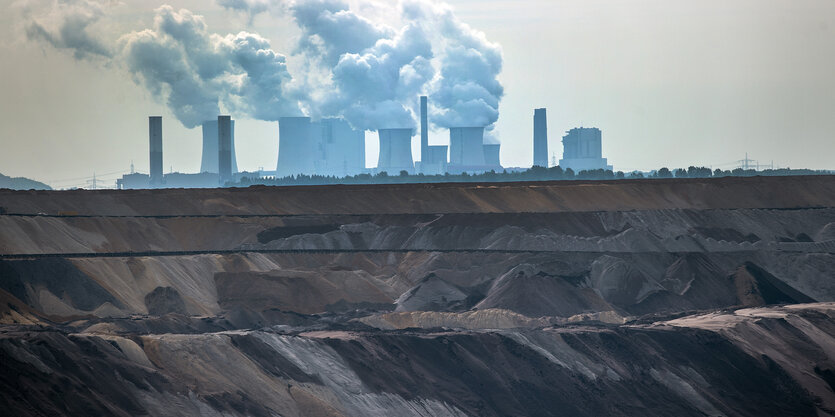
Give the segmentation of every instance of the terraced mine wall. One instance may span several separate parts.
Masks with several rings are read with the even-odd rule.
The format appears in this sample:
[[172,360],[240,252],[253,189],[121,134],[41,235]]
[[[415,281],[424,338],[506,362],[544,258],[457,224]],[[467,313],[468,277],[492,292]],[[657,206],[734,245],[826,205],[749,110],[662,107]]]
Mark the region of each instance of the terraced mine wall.
[[564,415],[569,416],[628,415],[833,415],[835,410],[835,177],[819,176],[533,183],[288,187],[253,187],[244,189],[104,191],[0,191],[0,314],[0,409],[11,415],[405,415]]
[[523,183],[469,183],[311,186],[279,187],[255,186],[247,188],[135,190],[16,191],[0,190],[0,204],[11,214],[51,214],[72,213],[77,215],[138,216],[322,214],[366,214],[509,213],[600,211],[618,211],[675,208],[683,209],[736,208],[794,208],[831,207],[835,190],[835,176],[795,176],[791,177],[730,177],[711,179],[676,179],[589,181],[562,181]]

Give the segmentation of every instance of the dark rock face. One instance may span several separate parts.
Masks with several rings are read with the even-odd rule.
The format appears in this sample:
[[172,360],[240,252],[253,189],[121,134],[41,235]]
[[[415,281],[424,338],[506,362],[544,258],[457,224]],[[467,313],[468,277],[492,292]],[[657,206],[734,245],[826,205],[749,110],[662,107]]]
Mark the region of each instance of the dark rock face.
[[45,290],[67,301],[70,306],[82,310],[93,310],[105,303],[110,303],[116,306],[122,305],[117,299],[97,282],[82,272],[72,263],[66,259],[56,258],[45,259],[0,261],[0,286],[14,296],[36,308],[41,308],[37,293],[41,290]]
[[[4,415],[472,416],[814,416],[835,414],[835,239],[835,179],[817,177],[571,183],[434,185],[230,190],[171,190],[116,193],[0,191],[7,214],[0,213],[0,408]],[[82,213],[71,216],[25,215],[58,210]]]
[[170,287],[158,287],[146,295],[144,299],[149,314],[155,316],[160,316],[171,313],[187,314],[185,304],[179,293],[174,289]]

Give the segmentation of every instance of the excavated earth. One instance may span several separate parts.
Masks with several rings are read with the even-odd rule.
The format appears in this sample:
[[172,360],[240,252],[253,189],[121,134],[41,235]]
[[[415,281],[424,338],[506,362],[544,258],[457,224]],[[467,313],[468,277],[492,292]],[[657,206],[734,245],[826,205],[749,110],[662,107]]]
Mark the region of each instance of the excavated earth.
[[301,187],[255,187],[240,189],[110,191],[0,191],[0,415],[236,416],[835,416],[835,176],[795,177]]

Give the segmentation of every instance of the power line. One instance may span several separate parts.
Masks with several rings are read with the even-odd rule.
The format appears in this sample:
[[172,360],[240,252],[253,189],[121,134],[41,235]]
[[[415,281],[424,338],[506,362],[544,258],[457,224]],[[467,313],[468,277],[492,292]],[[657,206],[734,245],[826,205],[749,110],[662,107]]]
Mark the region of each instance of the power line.
[[[66,182],[80,180],[87,180],[92,178],[92,176],[87,176],[71,178],[67,178],[54,180],[49,180],[45,182],[49,183],[53,183]],[[129,172],[129,170],[119,170],[121,171],[116,171],[102,174],[98,174],[98,176],[106,176],[111,175],[124,174]]]

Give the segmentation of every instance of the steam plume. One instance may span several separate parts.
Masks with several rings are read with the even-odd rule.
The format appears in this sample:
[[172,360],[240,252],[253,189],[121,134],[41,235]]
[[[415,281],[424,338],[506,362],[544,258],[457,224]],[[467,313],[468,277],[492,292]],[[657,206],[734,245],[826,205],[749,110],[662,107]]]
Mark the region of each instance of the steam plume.
[[25,27],[27,39],[43,41],[58,49],[70,49],[76,59],[98,56],[109,57],[113,54],[103,43],[96,39],[89,33],[88,28],[99,20],[104,14],[105,3],[89,0],[84,0],[65,2],[53,0],[44,8],[46,12],[34,17],[29,16],[30,8],[24,8],[24,16],[28,18]]
[[244,32],[222,36],[210,33],[203,18],[186,10],[176,11],[169,6],[161,6],[156,12],[154,28],[124,35],[120,40],[124,62],[129,71],[156,96],[163,97],[178,119],[187,127],[193,127],[213,118],[219,113],[221,102],[230,113],[247,115],[260,120],[276,120],[281,116],[299,114],[298,102],[288,86],[292,78],[287,70],[284,56],[273,51],[268,41],[256,34]]
[[184,9],[178,11],[167,5],[158,8],[152,28],[126,34],[109,47],[90,32],[89,27],[106,16],[104,9],[105,0],[73,0],[62,2],[52,0],[49,12],[30,18],[26,31],[30,39],[42,41],[58,48],[71,50],[77,58],[105,57],[128,70],[140,84],[166,103],[185,126],[193,127],[213,118],[222,110],[244,117],[266,120],[301,114],[303,109],[313,118],[342,116],[357,128],[368,129],[411,127],[416,125],[416,96],[423,94],[431,95],[432,122],[441,127],[468,126],[486,126],[489,132],[497,119],[503,88],[497,78],[502,68],[501,47],[487,40],[485,35],[459,20],[448,5],[430,0],[403,0],[397,4],[355,0],[356,10],[345,0],[216,0],[225,8],[253,16],[263,13],[287,13],[300,28],[300,39],[293,51],[294,58],[304,63],[304,70],[294,79],[288,70],[286,57],[272,50],[268,41],[256,34],[245,32],[223,35],[210,32],[203,17]]

